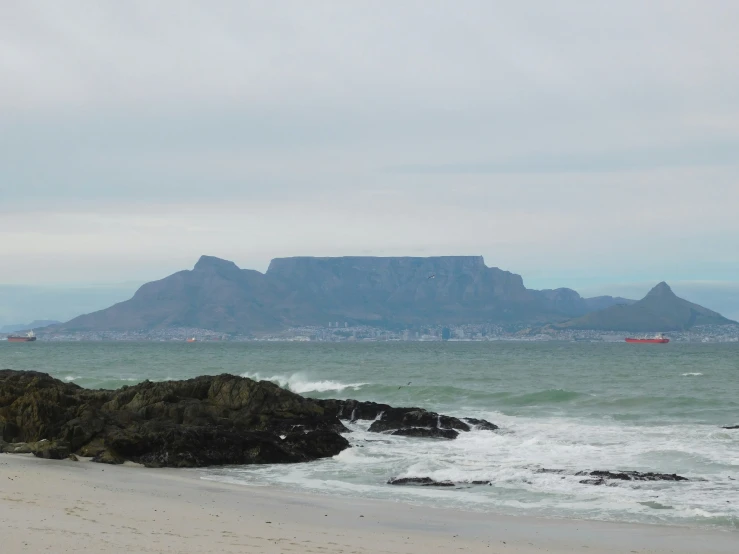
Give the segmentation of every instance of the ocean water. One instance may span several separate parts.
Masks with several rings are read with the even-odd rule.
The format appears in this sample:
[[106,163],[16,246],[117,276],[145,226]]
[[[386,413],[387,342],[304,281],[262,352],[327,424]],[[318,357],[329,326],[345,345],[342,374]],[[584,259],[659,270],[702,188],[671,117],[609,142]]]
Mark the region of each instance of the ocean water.
[[[28,344],[0,343],[0,368],[40,370],[89,388],[114,388],[145,380],[179,379],[224,372],[273,381],[307,397],[371,400],[398,406],[417,406],[451,415],[484,418],[502,427],[498,432],[472,431],[453,441],[413,439],[366,432],[369,422],[347,424],[354,432],[346,436],[354,446],[334,458],[306,464],[227,467],[196,470],[204,478],[255,486],[275,484],[292,489],[354,497],[360,496],[472,510],[557,517],[684,525],[739,530],[739,430],[724,430],[720,426],[739,424],[739,344],[636,345],[596,343],[371,343],[367,344],[223,343],[36,343]],[[574,473],[589,470],[633,470],[675,473],[690,478],[688,482],[614,482],[607,486],[583,485]],[[386,481],[396,477],[422,477],[459,482],[485,480],[493,483],[449,489],[391,486]],[[545,473],[540,469],[559,469],[564,473]]]

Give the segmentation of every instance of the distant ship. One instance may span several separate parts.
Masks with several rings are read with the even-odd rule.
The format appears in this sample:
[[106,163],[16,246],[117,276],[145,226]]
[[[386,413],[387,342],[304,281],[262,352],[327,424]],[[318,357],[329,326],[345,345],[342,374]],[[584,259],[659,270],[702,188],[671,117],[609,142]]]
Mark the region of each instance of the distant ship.
[[6,338],[8,342],[32,342],[37,340],[37,339],[33,331],[29,331],[26,335],[10,335]]
[[628,337],[624,339],[628,343],[637,343],[660,344],[665,344],[670,342],[670,339],[665,337],[661,334],[659,334],[652,338],[634,338]]

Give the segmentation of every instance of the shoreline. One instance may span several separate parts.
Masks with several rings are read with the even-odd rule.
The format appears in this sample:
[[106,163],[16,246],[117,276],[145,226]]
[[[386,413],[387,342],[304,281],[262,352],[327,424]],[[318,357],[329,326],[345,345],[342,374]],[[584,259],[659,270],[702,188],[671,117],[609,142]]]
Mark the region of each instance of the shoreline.
[[726,554],[735,553],[738,537],[735,531],[710,530],[685,527],[510,516],[412,505],[388,500],[359,499],[290,491],[272,486],[251,487],[200,478],[194,471],[106,465],[82,461],[51,461],[18,454],[0,454],[0,520],[4,522],[3,552],[76,552],[82,547],[107,552],[235,553],[240,552],[405,553],[448,552],[452,551],[527,554],[545,552],[562,554],[580,551],[603,554],[623,553]]

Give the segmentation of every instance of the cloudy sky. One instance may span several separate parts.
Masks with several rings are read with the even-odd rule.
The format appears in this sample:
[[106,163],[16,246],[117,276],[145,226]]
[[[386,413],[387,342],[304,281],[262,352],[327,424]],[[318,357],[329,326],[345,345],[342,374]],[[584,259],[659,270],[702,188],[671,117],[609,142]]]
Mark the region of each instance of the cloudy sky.
[[144,282],[190,266],[204,253],[234,260],[239,266],[265,270],[271,257],[297,255],[402,255],[483,254],[488,264],[520,273],[533,288],[568,286],[589,294],[641,290],[661,280],[718,294],[712,308],[739,291],[739,3],[727,1],[437,1],[427,0],[279,1],[41,1],[4,2],[0,23],[0,285],[23,285],[38,290],[80,289],[89,284],[130,292],[122,283]]

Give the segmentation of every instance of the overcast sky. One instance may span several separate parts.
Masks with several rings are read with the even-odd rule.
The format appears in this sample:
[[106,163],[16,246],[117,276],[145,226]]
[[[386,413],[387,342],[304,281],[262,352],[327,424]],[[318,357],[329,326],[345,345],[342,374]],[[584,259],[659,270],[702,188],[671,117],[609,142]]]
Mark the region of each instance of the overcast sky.
[[728,1],[403,1],[103,1],[41,1],[3,2],[0,31],[0,283],[42,286],[151,280],[193,265],[204,252],[236,261],[239,266],[264,270],[272,257],[296,255],[404,255],[483,254],[487,264],[520,273],[530,287],[570,286],[590,293],[631,283],[702,281],[733,290],[739,276],[739,3]]

